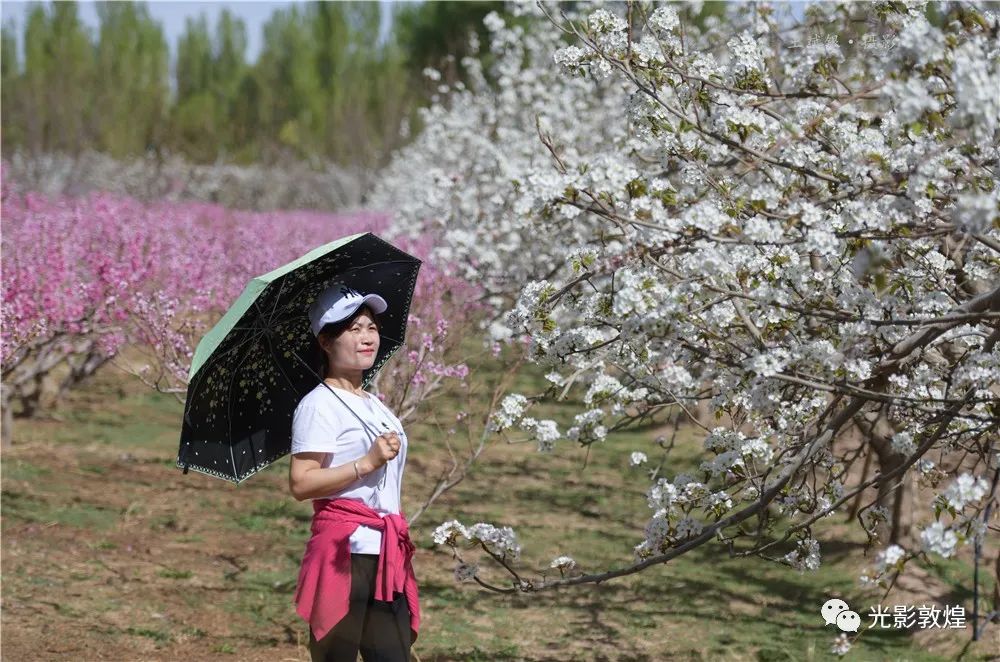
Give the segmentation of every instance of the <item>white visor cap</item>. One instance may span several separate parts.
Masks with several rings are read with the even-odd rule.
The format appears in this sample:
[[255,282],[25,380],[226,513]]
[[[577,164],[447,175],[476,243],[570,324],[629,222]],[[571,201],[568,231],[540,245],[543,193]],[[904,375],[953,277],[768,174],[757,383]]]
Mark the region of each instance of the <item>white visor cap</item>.
[[376,294],[363,294],[341,282],[337,282],[330,286],[319,295],[309,310],[309,317],[313,334],[317,336],[326,324],[342,321],[350,316],[363,304],[369,305],[376,314],[380,314],[387,309],[387,303],[382,297]]

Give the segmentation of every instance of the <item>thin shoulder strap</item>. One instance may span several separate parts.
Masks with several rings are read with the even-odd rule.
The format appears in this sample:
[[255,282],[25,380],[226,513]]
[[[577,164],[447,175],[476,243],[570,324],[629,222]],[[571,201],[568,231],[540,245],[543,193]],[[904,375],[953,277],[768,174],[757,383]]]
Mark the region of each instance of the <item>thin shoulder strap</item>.
[[324,382],[322,382],[325,387],[353,414],[356,417],[363,427],[371,436],[373,441],[378,435],[378,433],[373,431],[371,427],[349,406],[342,399],[329,385]]
[[[373,396],[378,408],[386,415],[388,424],[392,424],[392,422],[396,417],[384,402],[382,402],[380,398]],[[402,429],[396,431],[402,433]]]
[[[322,383],[355,417],[361,424],[362,428],[368,432],[370,436],[369,448],[373,445],[378,433],[373,431],[371,427],[349,406],[343,400],[324,380]],[[388,470],[388,466],[387,464],[383,466],[383,472],[381,484],[381,487],[384,487],[386,483]],[[369,393],[369,397],[373,397]]]

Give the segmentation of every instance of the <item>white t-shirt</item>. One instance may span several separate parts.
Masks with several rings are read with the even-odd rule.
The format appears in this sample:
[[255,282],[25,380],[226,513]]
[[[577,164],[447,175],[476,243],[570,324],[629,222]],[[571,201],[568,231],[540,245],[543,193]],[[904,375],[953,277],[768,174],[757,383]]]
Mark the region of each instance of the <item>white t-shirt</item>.
[[[367,453],[373,441],[373,430],[376,435],[388,431],[397,431],[401,443],[399,455],[381,468],[355,481],[339,492],[333,493],[324,498],[347,498],[361,501],[382,515],[400,513],[402,475],[405,465],[408,442],[400,421],[378,398],[371,394],[363,397],[346,390],[331,386],[332,392],[322,382],[300,400],[293,415],[291,453],[310,452],[326,453],[320,465],[324,468],[342,465],[361,458]],[[350,537],[351,553],[380,554],[381,532],[360,525]],[[371,431],[362,426],[359,417],[367,424]]]

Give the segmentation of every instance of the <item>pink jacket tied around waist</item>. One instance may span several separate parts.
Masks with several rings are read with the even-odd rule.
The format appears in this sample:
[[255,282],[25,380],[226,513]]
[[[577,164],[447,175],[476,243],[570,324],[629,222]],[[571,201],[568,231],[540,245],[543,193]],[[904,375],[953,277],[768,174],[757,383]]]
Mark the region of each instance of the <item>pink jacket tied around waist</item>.
[[410,612],[410,625],[414,642],[419,624],[419,607],[416,581],[411,561],[415,548],[410,539],[408,523],[402,514],[389,514],[381,517],[376,511],[353,499],[315,499],[310,539],[307,543],[300,571],[295,598],[298,614],[308,622],[316,639],[321,639],[348,613],[351,582],[351,558],[349,537],[360,524],[383,532],[376,576],[375,600],[393,602],[394,593],[405,593]]

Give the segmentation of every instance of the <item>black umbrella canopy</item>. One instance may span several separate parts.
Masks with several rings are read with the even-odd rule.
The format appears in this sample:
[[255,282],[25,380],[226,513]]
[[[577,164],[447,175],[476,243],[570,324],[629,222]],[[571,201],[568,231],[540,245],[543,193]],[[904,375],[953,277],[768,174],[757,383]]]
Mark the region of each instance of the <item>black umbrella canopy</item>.
[[238,483],[291,451],[291,418],[299,400],[322,380],[314,364],[319,346],[310,328],[308,309],[321,292],[338,280],[361,292],[380,294],[387,302],[387,310],[381,314],[380,347],[372,368],[363,372],[363,386],[367,387],[385,362],[404,344],[408,313],[421,261],[369,232],[324,245],[291,263],[252,280],[223,318],[199,343],[192,362],[177,465]]

